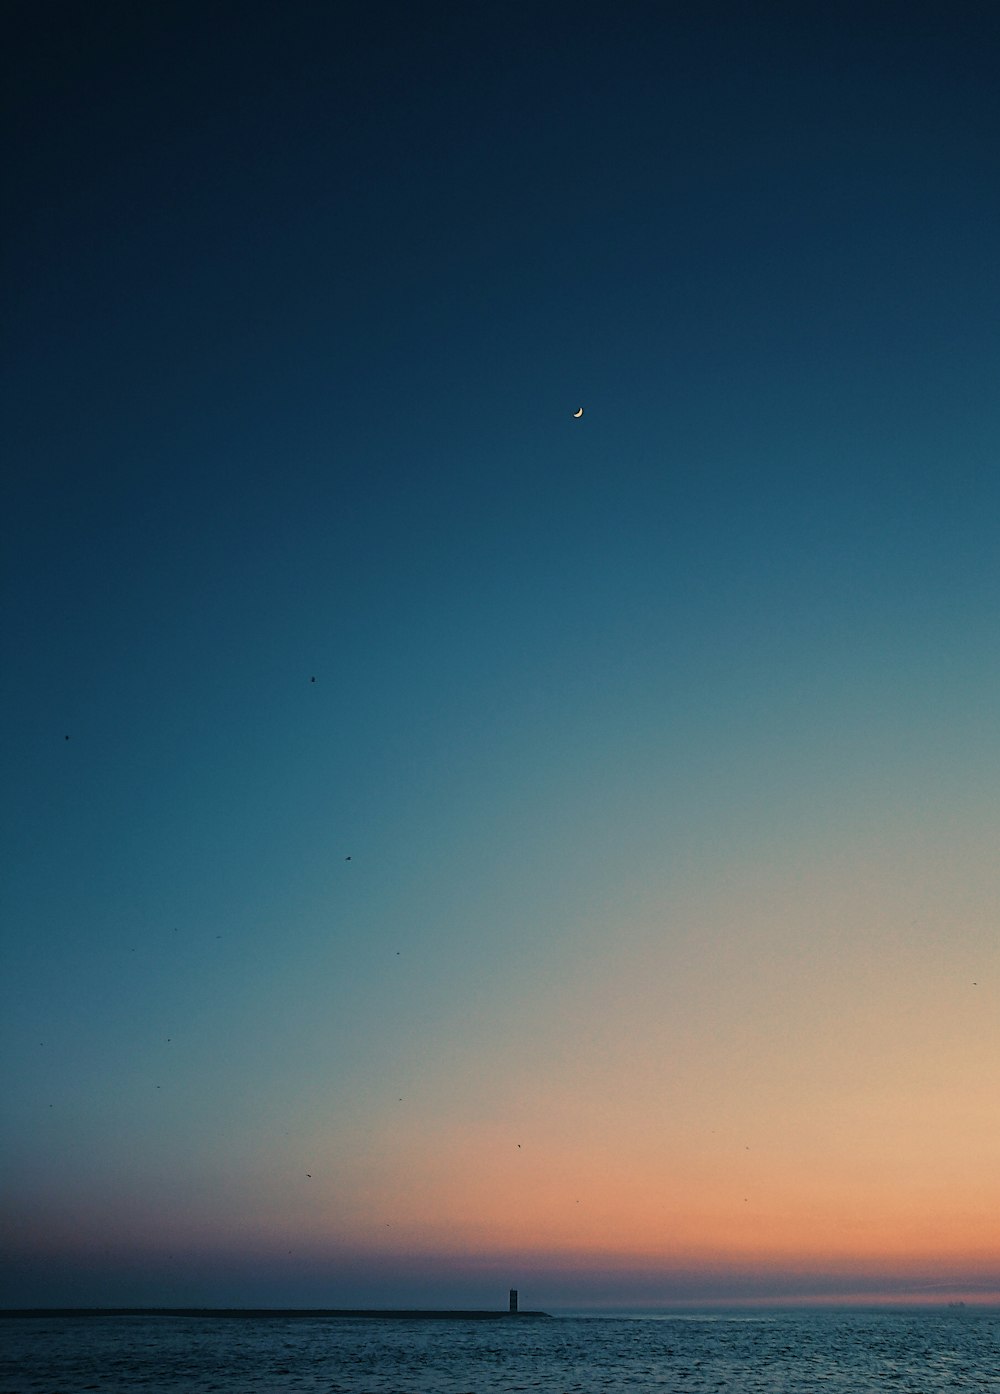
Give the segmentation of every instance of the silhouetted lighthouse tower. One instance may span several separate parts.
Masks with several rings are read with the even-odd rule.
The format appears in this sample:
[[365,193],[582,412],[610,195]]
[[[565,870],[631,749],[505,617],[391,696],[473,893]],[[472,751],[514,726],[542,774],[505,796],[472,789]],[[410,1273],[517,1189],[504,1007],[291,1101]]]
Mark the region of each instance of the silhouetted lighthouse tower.
[[510,1314],[517,1314],[518,1308],[518,1290],[513,1288],[509,1290],[509,1310]]

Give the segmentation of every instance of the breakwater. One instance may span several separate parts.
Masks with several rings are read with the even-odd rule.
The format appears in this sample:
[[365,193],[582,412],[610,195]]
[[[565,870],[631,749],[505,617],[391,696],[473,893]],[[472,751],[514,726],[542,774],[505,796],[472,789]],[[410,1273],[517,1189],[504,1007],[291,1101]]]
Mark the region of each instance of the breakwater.
[[51,1318],[154,1317],[263,1319],[276,1318],[422,1320],[485,1320],[518,1321],[529,1319],[552,1319],[549,1313],[538,1311],[473,1310],[451,1309],[338,1309],[312,1308],[307,1309],[273,1308],[28,1308],[24,1309],[0,1309],[0,1318],[47,1317]]

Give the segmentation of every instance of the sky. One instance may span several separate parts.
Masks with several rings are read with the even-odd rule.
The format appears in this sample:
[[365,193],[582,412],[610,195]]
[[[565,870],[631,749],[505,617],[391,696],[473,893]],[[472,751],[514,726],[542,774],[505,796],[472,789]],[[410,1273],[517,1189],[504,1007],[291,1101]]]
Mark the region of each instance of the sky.
[[1000,1301],[1000,408],[1000,90],[995,82],[1000,10],[991,3],[438,4],[14,5],[6,38],[3,468],[1,1305],[503,1306],[560,1309],[739,1301]]

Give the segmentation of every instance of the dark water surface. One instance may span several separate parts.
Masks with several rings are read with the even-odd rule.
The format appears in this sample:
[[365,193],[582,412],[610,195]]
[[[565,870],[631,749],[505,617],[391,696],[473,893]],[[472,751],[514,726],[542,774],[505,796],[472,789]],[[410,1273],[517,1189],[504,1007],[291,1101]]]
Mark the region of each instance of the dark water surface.
[[145,1391],[150,1394],[488,1394],[528,1390],[562,1394],[590,1391],[675,1391],[679,1394],[805,1394],[874,1394],[890,1390],[914,1394],[960,1391],[1000,1394],[1000,1311],[967,1308],[955,1311],[863,1312],[786,1312],[556,1318],[550,1321],[433,1321],[353,1319],[142,1316],[10,1318],[0,1321],[0,1394],[70,1394]]

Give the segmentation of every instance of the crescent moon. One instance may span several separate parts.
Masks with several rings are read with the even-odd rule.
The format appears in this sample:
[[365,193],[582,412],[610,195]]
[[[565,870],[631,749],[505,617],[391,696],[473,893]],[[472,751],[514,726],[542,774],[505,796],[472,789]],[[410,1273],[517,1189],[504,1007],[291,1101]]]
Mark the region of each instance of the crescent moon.
[[584,413],[584,409],[581,407],[577,412],[573,413],[574,418],[578,419],[581,418]]

